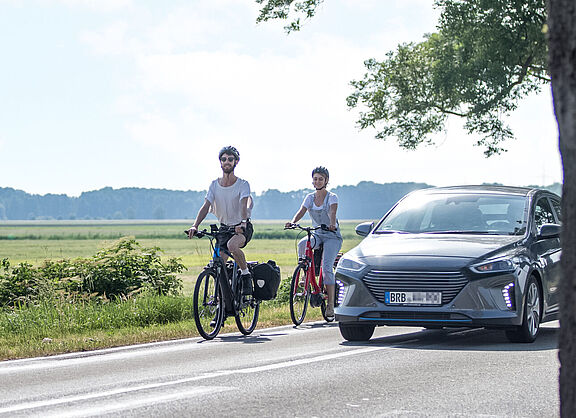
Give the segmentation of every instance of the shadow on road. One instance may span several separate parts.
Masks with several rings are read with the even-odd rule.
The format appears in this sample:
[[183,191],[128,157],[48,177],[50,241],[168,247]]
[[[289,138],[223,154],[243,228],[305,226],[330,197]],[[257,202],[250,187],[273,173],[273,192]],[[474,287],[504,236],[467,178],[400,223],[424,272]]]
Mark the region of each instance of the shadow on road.
[[506,337],[504,331],[498,330],[476,329],[457,329],[423,330],[406,334],[379,337],[375,337],[366,342],[351,342],[345,341],[340,344],[347,346],[382,346],[401,349],[448,350],[473,351],[543,351],[554,350],[558,348],[558,339],[559,327],[541,327],[539,336],[535,342],[526,344],[509,342]]
[[[233,335],[223,335],[218,337],[214,339],[214,341],[229,342],[248,344],[261,344],[272,340],[266,336],[262,334],[250,335],[235,334]],[[209,340],[201,340],[197,342],[200,344],[209,342]]]
[[[286,335],[288,333],[280,331],[268,332],[267,333],[256,330],[255,329],[254,334],[246,336],[238,333],[221,335],[215,338],[215,341],[230,342],[241,342],[247,344],[259,344],[270,341],[275,337]],[[328,323],[320,321],[319,322],[305,323],[299,326],[287,326],[286,328],[298,329],[303,331],[311,329],[318,329],[335,327],[339,326],[336,322]],[[199,340],[198,344],[209,342],[206,340]]]
[[329,323],[322,321],[318,322],[310,323],[303,324],[297,327],[293,325],[293,328],[308,329],[318,329],[323,328],[338,327],[338,323],[334,322]]

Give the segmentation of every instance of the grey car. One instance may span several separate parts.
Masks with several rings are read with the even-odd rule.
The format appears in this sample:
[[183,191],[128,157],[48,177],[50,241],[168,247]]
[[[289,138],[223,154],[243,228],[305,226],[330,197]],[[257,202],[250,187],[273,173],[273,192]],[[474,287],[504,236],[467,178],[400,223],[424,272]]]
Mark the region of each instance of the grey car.
[[340,288],[335,312],[341,334],[346,340],[361,341],[370,339],[376,326],[413,326],[429,328],[456,327],[479,327],[503,329],[511,342],[533,342],[537,337],[541,322],[558,319],[558,290],[560,275],[560,197],[546,190],[500,186],[458,186],[424,189],[404,196],[378,223],[362,223],[356,227],[356,233],[365,237],[360,244],[342,256],[336,270],[336,278]]

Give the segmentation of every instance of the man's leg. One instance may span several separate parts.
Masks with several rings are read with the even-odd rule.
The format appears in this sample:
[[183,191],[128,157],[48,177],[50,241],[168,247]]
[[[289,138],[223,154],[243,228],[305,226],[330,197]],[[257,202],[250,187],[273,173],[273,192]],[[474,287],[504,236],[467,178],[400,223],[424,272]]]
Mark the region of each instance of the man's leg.
[[246,240],[243,235],[236,234],[228,241],[227,246],[228,249],[232,254],[237,263],[241,270],[246,269],[247,265],[246,259],[244,253],[241,248],[244,244]]
[[242,284],[242,293],[245,295],[250,295],[253,293],[252,286],[252,279],[250,273],[243,273],[247,271],[247,264],[246,259],[244,253],[241,248],[245,245],[246,239],[243,235],[236,234],[228,241],[227,246],[228,249],[232,254],[241,271],[244,272],[241,274]]

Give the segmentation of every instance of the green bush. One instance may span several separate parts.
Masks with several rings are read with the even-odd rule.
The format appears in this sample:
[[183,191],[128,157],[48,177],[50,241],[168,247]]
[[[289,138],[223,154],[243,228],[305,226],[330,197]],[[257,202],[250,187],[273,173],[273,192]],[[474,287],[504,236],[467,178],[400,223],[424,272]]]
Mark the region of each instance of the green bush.
[[108,300],[129,298],[135,294],[146,290],[158,295],[178,295],[182,288],[182,281],[175,275],[185,270],[185,266],[177,258],[170,258],[163,263],[159,255],[160,247],[144,248],[132,238],[121,238],[110,247],[100,250],[94,257],[83,259],[51,261],[47,260],[41,266],[36,268],[26,262],[12,268],[7,259],[2,259],[0,267],[0,306],[14,306],[18,304],[56,298],[72,300],[82,300],[97,299]]
[[49,293],[49,285],[42,278],[38,271],[31,264],[25,263],[19,263],[16,267],[12,267],[8,259],[1,260],[0,281],[0,305],[3,306],[29,302]]
[[160,295],[178,294],[182,287],[181,281],[175,275],[185,270],[185,266],[177,259],[172,258],[163,264],[158,253],[162,250],[158,247],[144,248],[132,238],[122,238],[109,248],[101,250],[91,259],[82,264],[83,290],[110,299],[119,298],[126,298],[144,289],[150,290]]
[[284,279],[283,278],[278,289],[276,298],[274,300],[275,303],[279,305],[286,304],[290,303],[291,277],[288,277]]

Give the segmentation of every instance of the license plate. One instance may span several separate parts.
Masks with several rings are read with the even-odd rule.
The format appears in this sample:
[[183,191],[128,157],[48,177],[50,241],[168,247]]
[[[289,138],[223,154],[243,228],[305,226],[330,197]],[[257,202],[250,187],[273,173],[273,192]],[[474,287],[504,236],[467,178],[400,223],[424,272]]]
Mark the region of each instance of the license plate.
[[385,304],[390,305],[442,305],[442,292],[409,292],[385,291]]

